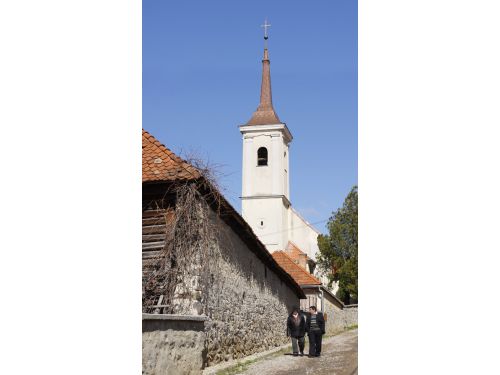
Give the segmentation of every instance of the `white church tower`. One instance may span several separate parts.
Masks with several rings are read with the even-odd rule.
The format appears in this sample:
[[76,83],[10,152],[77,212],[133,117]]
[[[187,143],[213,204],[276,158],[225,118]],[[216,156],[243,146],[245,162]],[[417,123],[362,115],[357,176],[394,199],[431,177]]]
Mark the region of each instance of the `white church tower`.
[[267,46],[267,21],[264,26],[265,30],[265,41],[264,54],[262,62],[262,79],[260,99],[260,104],[249,121],[239,127],[243,137],[242,196],[242,215],[269,251],[284,250],[290,247],[290,241],[310,257],[314,262],[318,251],[317,242],[318,231],[298,214],[292,207],[290,201],[289,172],[289,147],[293,137],[286,124],[281,121],[273,108],[271,88],[270,65],[269,54]]
[[270,71],[270,63],[267,46],[264,51],[260,104],[250,120],[244,125],[240,126],[240,130],[243,136],[242,198],[242,215],[269,251],[286,249],[287,241],[287,235],[286,230],[288,222],[287,210],[290,206],[289,195],[289,145],[292,140],[292,136],[285,123],[281,122],[274,110],[272,103]]

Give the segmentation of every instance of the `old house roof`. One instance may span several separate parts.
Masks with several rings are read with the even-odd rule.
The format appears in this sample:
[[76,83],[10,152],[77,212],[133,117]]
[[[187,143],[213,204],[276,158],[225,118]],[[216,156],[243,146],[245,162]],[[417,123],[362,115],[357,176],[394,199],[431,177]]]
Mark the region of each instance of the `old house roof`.
[[321,285],[321,281],[314,276],[308,272],[302,267],[295,263],[294,259],[287,254],[286,252],[282,251],[276,251],[272,253],[273,257],[278,263],[288,274],[292,276],[295,281],[300,285]]
[[188,180],[197,179],[202,175],[192,166],[176,155],[162,144],[153,136],[143,129],[142,132],[142,182],[163,181]]
[[286,249],[288,255],[297,263],[300,259],[302,257],[307,257],[307,254],[300,249],[294,242],[290,241],[289,240]]
[[[224,197],[221,193],[210,184],[197,169],[176,155],[170,150],[162,144],[151,134],[143,129],[142,138],[142,164],[143,168],[142,175],[143,186],[152,185],[157,185],[163,183],[169,184],[181,180],[192,181],[198,183],[198,189],[212,194],[204,194],[207,200],[214,210],[227,225],[236,233],[252,252],[284,282],[293,290],[300,299],[306,298],[304,292],[297,283],[277,262],[254,233],[249,225]],[[209,199],[210,195],[215,195],[217,199]]]

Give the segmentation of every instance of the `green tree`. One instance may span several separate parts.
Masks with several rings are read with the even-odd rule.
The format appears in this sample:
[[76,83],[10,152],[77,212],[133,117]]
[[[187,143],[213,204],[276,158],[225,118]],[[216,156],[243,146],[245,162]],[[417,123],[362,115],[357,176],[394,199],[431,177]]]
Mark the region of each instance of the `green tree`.
[[330,287],[333,281],[339,281],[339,289],[336,296],[345,303],[357,303],[358,297],[358,189],[355,185],[346,197],[342,207],[333,213],[327,224],[329,235],[320,235],[318,238],[319,253],[318,258],[318,266],[328,275]]

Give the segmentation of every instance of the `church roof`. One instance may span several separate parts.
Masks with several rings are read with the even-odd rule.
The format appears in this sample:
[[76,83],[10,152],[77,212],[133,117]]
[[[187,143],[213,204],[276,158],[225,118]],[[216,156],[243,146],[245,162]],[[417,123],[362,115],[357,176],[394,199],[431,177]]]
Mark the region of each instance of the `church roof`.
[[280,266],[300,285],[321,285],[321,281],[297,264],[295,262],[286,252],[282,251],[276,251],[272,253],[273,257]]
[[279,124],[281,123],[273,107],[272,100],[270,68],[270,62],[267,47],[264,50],[264,57],[262,61],[263,66],[262,77],[260,103],[257,109],[253,114],[252,118],[248,121],[247,125],[264,125]]
[[142,182],[164,181],[185,180],[191,180],[199,178],[201,175],[196,168],[183,160],[162,144],[153,136],[143,129],[142,132]]

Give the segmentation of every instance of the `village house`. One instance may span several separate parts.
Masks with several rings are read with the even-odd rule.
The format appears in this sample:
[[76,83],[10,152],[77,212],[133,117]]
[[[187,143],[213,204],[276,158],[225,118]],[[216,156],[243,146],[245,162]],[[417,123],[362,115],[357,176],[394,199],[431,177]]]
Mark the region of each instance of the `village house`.
[[292,308],[298,306],[305,297],[304,292],[291,276],[280,267],[246,222],[217,190],[205,172],[178,157],[144,129],[142,135],[142,178],[143,182],[142,209],[143,240],[142,245],[143,269],[143,374],[175,373],[196,373],[204,367],[220,362],[243,357],[287,342],[285,321]]

